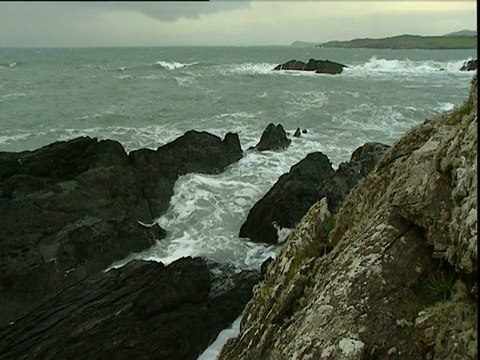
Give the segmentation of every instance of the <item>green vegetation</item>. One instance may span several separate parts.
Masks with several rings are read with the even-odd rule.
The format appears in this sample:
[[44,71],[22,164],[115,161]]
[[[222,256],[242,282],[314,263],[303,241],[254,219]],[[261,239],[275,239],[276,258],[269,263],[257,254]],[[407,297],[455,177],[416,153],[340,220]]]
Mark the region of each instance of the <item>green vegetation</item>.
[[439,271],[439,272],[432,274],[430,278],[427,283],[427,291],[429,295],[432,300],[441,301],[445,301],[453,295],[455,283],[455,275],[454,271]]
[[461,122],[462,118],[467,114],[470,112],[470,105],[468,100],[465,100],[459,108],[455,109],[451,115],[446,119],[445,124],[450,125],[455,125]]
[[363,48],[386,49],[477,49],[477,37],[467,36],[429,36],[405,35],[401,35],[399,36],[376,39],[364,38],[366,39],[356,39],[348,41],[331,41],[317,46],[317,47],[332,48]]

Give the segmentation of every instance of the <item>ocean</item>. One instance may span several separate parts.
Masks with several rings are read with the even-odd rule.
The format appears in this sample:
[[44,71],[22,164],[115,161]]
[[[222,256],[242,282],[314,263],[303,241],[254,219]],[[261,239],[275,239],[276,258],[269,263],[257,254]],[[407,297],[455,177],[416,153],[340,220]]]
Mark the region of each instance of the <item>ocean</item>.
[[[116,268],[132,258],[153,259],[167,264],[183,256],[201,256],[215,261],[231,264],[240,270],[256,268],[269,256],[275,256],[276,246],[259,244],[238,237],[239,230],[251,207],[267,192],[280,176],[311,152],[320,151],[327,155],[335,169],[341,162],[348,161],[353,150],[367,142],[381,142],[391,145],[409,129],[440,112],[461,104],[467,97],[473,73],[458,71],[465,61],[476,57],[476,50],[387,50],[274,47],[175,47],[138,48],[0,49],[0,151],[17,151],[32,150],[56,141],[85,136],[118,140],[127,152],[144,147],[154,149],[174,140],[189,130],[207,131],[223,138],[228,131],[238,133],[245,156],[220,175],[189,174],[178,178],[169,210],[157,220],[169,235],[150,249],[111,265]],[[299,138],[292,138],[292,145],[284,151],[251,152],[246,150],[257,143],[268,123],[282,124],[291,138],[297,127],[308,131]],[[311,58],[339,62],[350,66],[337,76],[272,70],[274,66],[292,59],[307,61]]]

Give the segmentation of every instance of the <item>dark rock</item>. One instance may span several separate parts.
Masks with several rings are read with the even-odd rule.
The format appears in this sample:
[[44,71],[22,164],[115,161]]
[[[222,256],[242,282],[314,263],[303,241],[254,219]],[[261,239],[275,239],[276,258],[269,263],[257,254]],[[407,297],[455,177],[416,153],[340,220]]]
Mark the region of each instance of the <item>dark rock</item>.
[[262,134],[261,138],[258,144],[253,148],[258,151],[273,150],[281,150],[286,148],[291,144],[291,140],[287,138],[286,132],[281,124],[279,124],[276,126],[271,122],[266,128]]
[[239,160],[242,156],[242,151],[239,139],[237,134],[228,133],[223,141],[217,136],[204,132],[200,132],[192,130],[170,143],[160,147],[155,151],[148,149],[133,150],[129,155],[137,177],[142,184],[144,193],[149,202],[151,211],[158,216],[168,209],[170,199],[173,194],[173,186],[179,176],[193,172],[215,174],[223,172],[227,166]]
[[470,60],[465,62],[460,69],[462,71],[473,71],[477,70],[477,59],[473,60]]
[[307,132],[306,128],[305,130],[304,128],[302,131],[303,134],[306,134]]
[[261,265],[261,274],[264,275],[267,273],[268,267],[274,260],[272,257],[268,257]]
[[250,211],[246,220],[240,230],[240,237],[247,237],[254,241],[272,243],[277,243],[278,237],[275,225],[281,228],[293,228],[302,218],[313,204],[324,197],[328,198],[328,206],[331,213],[337,213],[345,198],[362,177],[367,175],[381,158],[389,146],[378,143],[367,143],[354,151],[348,163],[341,163],[337,171],[333,170],[327,157],[319,152],[310,154],[303,160],[291,168],[290,172],[281,176],[277,182],[262,199],[258,201]]
[[5,359],[97,359],[105,358],[122,359],[194,359],[213,342],[220,331],[231,324],[241,313],[247,301],[251,298],[253,285],[261,278],[258,272],[246,271],[236,274],[232,268],[229,272],[223,267],[220,275],[214,275],[210,270],[214,265],[208,265],[200,258],[183,258],[166,267],[160,263],[141,261],[134,261],[119,269],[97,274],[61,292],[12,325],[0,330],[0,358]]
[[301,135],[301,133],[300,128],[297,128],[293,136],[296,137],[300,137]]
[[155,151],[143,149],[127,155],[119,142],[84,137],[65,142],[58,142],[37,150],[14,153],[0,152],[0,273],[0,326],[7,324],[31,309],[41,301],[72,284],[91,275],[134,252],[146,249],[165,236],[165,231],[156,225],[144,227],[141,223],[150,224],[168,208],[174,185],[179,176],[189,172],[218,173],[242,156],[237,134],[227,134],[224,141],[214,135],[192,131]]
[[353,151],[350,162],[341,163],[335,173],[329,178],[323,181],[318,188],[318,200],[326,196],[328,200],[328,206],[331,213],[337,213],[346,197],[360,179],[366,176],[383,156],[389,146],[381,143],[367,143]]
[[262,199],[258,201],[250,211],[246,221],[242,226],[240,230],[240,237],[247,237],[254,241],[258,242],[277,243],[278,239],[277,231],[273,225],[274,221],[280,228],[293,228],[301,219],[308,210],[317,200],[317,188],[321,183],[332,175],[334,171],[328,158],[320,152],[316,152],[310,154],[304,159],[290,169],[289,173],[282,175],[276,183],[266,194]]
[[309,59],[308,63],[303,63],[305,62],[295,60],[291,60],[283,64],[277,65],[273,70],[284,70],[307,71],[315,71],[316,73],[335,74],[340,74],[343,70],[344,67],[348,66],[327,60],[321,60]]

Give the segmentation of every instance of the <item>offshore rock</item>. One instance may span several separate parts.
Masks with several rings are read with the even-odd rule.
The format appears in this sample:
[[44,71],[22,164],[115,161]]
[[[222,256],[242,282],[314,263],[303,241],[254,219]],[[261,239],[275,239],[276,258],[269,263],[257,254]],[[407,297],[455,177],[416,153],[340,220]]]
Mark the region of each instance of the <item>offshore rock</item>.
[[472,83],[469,100],[461,107],[434,117],[408,132],[389,149],[371,173],[361,180],[348,196],[338,214],[333,216],[333,226],[325,198],[313,206],[294,230],[269,268],[264,281],[255,287],[254,295],[244,311],[240,334],[227,342],[220,355],[219,360],[234,359],[477,359],[478,280],[477,233],[477,78],[476,74]]
[[18,321],[0,331],[0,358],[5,359],[94,359],[104,358],[125,359],[194,359],[213,342],[220,331],[236,319],[251,296],[253,286],[259,279],[259,272],[249,271],[238,273],[215,264],[208,264],[201,258],[181,258],[165,268],[160,262],[134,261],[121,268],[98,274],[78,283],[55,296]]
[[343,70],[343,68],[348,66],[327,60],[321,60],[309,59],[308,63],[303,63],[305,62],[295,60],[291,60],[283,64],[277,65],[273,70],[285,70],[308,71],[313,71],[317,73],[332,74],[340,74]]
[[477,70],[478,62],[478,60],[476,59],[474,60],[470,60],[465,62],[460,69],[462,71],[473,71]]
[[0,328],[26,313],[41,301],[72,284],[93,274],[134,252],[146,249],[165,236],[165,231],[153,222],[168,206],[175,182],[178,176],[190,171],[217,173],[242,156],[237,135],[229,134],[222,140],[210,134],[191,132],[155,151],[147,150],[151,157],[146,156],[140,161],[141,150],[128,156],[119,142],[84,137],[65,142],[58,142],[34,151],[15,153],[0,153],[0,275]]
[[304,159],[290,169],[289,173],[283,174],[270,190],[258,201],[250,211],[245,222],[241,227],[239,237],[247,237],[256,242],[277,243],[279,238],[276,226],[282,228],[293,228],[301,219],[308,210],[317,200],[317,188],[321,183],[332,175],[334,171],[328,158],[320,152],[316,152],[310,154]]
[[266,128],[262,134],[261,138],[259,142],[253,149],[260,151],[273,150],[271,151],[282,150],[286,148],[291,144],[291,140],[287,138],[287,135],[281,123],[276,126],[271,122]]

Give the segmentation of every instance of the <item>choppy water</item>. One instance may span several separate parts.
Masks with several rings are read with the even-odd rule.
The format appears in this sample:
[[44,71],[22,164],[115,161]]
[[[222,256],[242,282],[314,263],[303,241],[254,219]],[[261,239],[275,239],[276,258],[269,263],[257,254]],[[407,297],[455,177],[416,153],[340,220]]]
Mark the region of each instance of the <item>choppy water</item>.
[[[349,158],[353,150],[367,141],[376,141],[391,144],[410,128],[441,111],[449,109],[466,99],[472,74],[458,71],[464,61],[476,56],[476,50],[366,50],[275,47],[190,47],[172,48],[0,49],[0,151],[32,150],[58,140],[65,140],[84,135],[121,141],[127,151],[143,147],[154,148],[169,142],[191,129],[208,131],[222,137],[229,131],[238,132],[243,150],[256,144],[269,122],[281,123],[291,135],[297,127],[309,130],[301,138],[294,138],[289,150],[281,152],[248,153],[237,163],[230,166],[225,173],[214,176],[190,174],[177,180],[170,210],[157,221],[169,232],[168,237],[149,250],[136,256],[168,262],[185,255],[204,256],[217,261],[232,263],[240,269],[258,267],[265,258],[274,254],[275,249],[238,238],[238,232],[250,209],[288,169],[312,151],[323,151],[335,166]],[[335,61],[351,66],[339,76],[289,72],[273,72],[272,67],[292,59],[306,61],[311,58]]]

